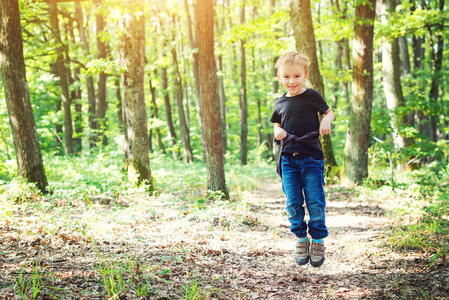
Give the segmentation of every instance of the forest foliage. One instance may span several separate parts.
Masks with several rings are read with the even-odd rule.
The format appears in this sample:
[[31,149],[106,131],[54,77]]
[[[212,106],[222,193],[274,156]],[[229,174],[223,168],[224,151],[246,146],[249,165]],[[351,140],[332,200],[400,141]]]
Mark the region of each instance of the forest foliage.
[[[238,211],[239,222],[249,227],[259,224],[251,215],[253,209],[244,198],[245,191],[255,189],[268,181],[276,183],[275,162],[279,150],[273,143],[273,128],[270,120],[275,100],[284,92],[277,80],[273,63],[286,51],[299,50],[302,40],[295,37],[291,16],[291,0],[214,0],[214,57],[216,65],[216,82],[220,121],[225,176],[229,194],[209,189],[210,162],[206,166],[206,142],[200,103],[208,103],[209,99],[200,99],[199,73],[198,60],[198,14],[202,11],[195,0],[129,0],[57,1],[56,9],[51,0],[19,0],[26,77],[48,184],[45,194],[18,175],[17,159],[5,93],[0,92],[0,230],[18,222],[15,218],[32,210],[42,215],[55,215],[31,231],[25,230],[23,236],[40,235],[66,243],[64,231],[72,233],[83,247],[89,244],[98,251],[94,272],[97,283],[109,297],[116,298],[126,290],[144,296],[154,293],[147,290],[150,278],[139,278],[143,273],[154,275],[158,283],[169,283],[164,279],[171,271],[163,259],[145,273],[140,270],[139,261],[114,262],[102,254],[95,240],[96,222],[103,216],[113,216],[119,227],[126,223],[130,231],[137,221],[150,223],[162,218],[159,205],[165,204],[177,209],[178,217],[165,216],[163,222],[205,220],[213,224],[217,220],[232,233],[233,227],[215,215],[212,209]],[[338,167],[326,171],[327,185],[343,183],[345,178],[345,151],[350,117],[354,110],[351,100],[353,94],[355,26],[373,25],[373,74],[360,74],[374,78],[369,114],[367,177],[347,189],[354,198],[373,194],[388,198],[400,197],[403,204],[394,211],[395,221],[384,231],[389,249],[428,251],[430,268],[440,263],[447,264],[449,224],[449,131],[448,42],[448,4],[443,0],[311,0],[313,30],[320,73],[323,79],[325,99],[336,115],[331,134],[332,149]],[[127,94],[134,93],[125,83],[124,74],[131,77],[143,71],[143,88],[137,92],[142,102],[137,112],[146,113],[140,146],[148,136],[148,180],[139,180],[137,185],[128,179],[131,138],[140,129],[137,122],[130,128]],[[8,274],[13,282],[0,287],[12,288],[21,298],[36,297],[43,289],[38,262],[31,263],[24,258],[23,265]],[[202,288],[195,275],[187,274],[182,293],[185,300]],[[356,7],[372,5],[376,2],[375,21],[359,18]],[[83,225],[72,220],[81,211],[94,221]],[[144,25],[132,33],[123,23],[125,15],[134,28]],[[61,67],[65,68],[68,91],[63,89]],[[146,56],[138,57],[130,50],[142,47]],[[129,68],[136,56],[142,63]],[[134,281],[124,279],[126,274],[135,274]],[[2,77],[0,91],[4,91],[7,84]],[[127,207],[134,215],[120,214]],[[187,250],[180,249],[179,263]],[[103,250],[109,247],[109,240],[104,239]],[[2,248],[0,257],[11,255]],[[8,244],[17,241],[9,235]],[[177,244],[167,251],[175,253]]]
[[[116,0],[59,2],[57,8],[60,36],[56,35],[50,21],[49,3],[45,1],[19,0],[28,85],[39,139],[49,180],[49,189],[54,196],[59,193],[92,194],[116,193],[126,185],[121,169],[123,164],[124,140],[120,77],[124,70],[119,54],[123,31],[120,23],[128,2]],[[378,8],[374,26],[374,80],[367,184],[387,184],[394,187],[403,184],[417,185],[432,201],[424,207],[425,215],[447,223],[448,135],[448,70],[447,50],[449,10],[444,0],[428,0],[424,1],[402,0],[383,13]],[[270,120],[275,99],[283,92],[277,83],[273,67],[276,58],[290,50],[295,50],[295,40],[290,20],[289,1],[233,0],[215,0],[215,54],[218,80],[222,82],[222,99],[225,103],[225,157],[228,181],[233,182],[240,163],[241,147],[240,100],[242,96],[241,62],[244,48],[246,60],[246,86],[248,118],[248,161],[250,165],[271,163],[276,159]],[[189,131],[194,164],[186,166],[194,172],[204,163],[201,118],[198,114],[198,96],[194,77],[196,46],[195,28],[197,8],[194,1],[185,0],[153,1],[140,1],[134,8],[139,18],[145,18],[145,65],[144,90],[150,148],[151,169],[155,171],[155,180],[159,188],[170,185],[173,179],[163,172],[166,164],[182,168],[186,145],[181,138],[180,109],[184,112]],[[354,24],[366,21],[357,18],[354,9],[358,1],[328,0],[311,2],[313,23],[320,69],[324,81],[326,100],[337,115],[332,132],[333,151],[339,166],[344,164],[344,150],[349,119],[352,72],[352,40],[354,36]],[[3,184],[3,195],[14,194],[14,186],[23,184],[17,180],[14,148],[5,101],[1,98],[0,105],[0,178]],[[402,103],[392,110],[387,106],[382,65],[382,43],[398,40],[400,51],[400,79],[403,96]],[[63,111],[61,107],[61,89],[55,68],[59,49],[63,49],[64,61],[70,75],[71,110],[73,118],[73,138],[81,146],[73,154],[67,153]],[[94,79],[96,91],[100,90],[97,80],[103,74],[106,78],[106,100],[105,115],[101,118],[89,111],[88,78]],[[400,147],[395,143],[395,132],[412,142]],[[344,174],[331,173],[326,179],[330,182],[338,182]],[[100,44],[106,45],[106,57],[100,57]],[[104,19],[104,30],[98,31],[98,18]],[[176,96],[181,92],[181,106],[176,105]],[[75,13],[78,3],[82,10],[81,18]],[[97,175],[86,178],[83,172],[93,172]],[[410,121],[395,123],[396,118]],[[173,118],[173,129],[169,125],[169,118]],[[386,15],[387,22],[380,22]]]

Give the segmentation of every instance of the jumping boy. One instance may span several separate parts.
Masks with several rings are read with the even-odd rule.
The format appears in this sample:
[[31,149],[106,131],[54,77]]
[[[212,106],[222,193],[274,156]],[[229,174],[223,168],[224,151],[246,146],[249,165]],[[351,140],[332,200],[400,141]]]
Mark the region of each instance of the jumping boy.
[[[297,238],[295,253],[295,260],[298,265],[306,265],[309,261],[314,268],[322,265],[325,259],[325,248],[323,240],[329,235],[325,222],[325,196],[323,187],[324,181],[324,158],[320,142],[319,135],[330,134],[331,128],[330,124],[334,119],[335,115],[318,92],[312,89],[307,89],[302,86],[308,77],[308,69],[310,62],[306,55],[293,52],[288,52],[278,59],[276,66],[278,78],[287,92],[277,99],[271,121],[274,125],[274,134],[277,141],[283,141],[278,166],[278,172],[282,179],[282,188],[286,196],[286,207],[291,231]],[[308,223],[304,221],[305,214],[304,199],[310,216]],[[324,116],[320,123],[318,113]],[[312,241],[308,239],[307,234],[311,235]]]

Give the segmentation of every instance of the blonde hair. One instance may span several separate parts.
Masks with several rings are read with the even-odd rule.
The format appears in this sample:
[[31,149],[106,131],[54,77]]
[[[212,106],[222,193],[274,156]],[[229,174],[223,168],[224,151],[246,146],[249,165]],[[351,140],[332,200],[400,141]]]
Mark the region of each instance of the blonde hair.
[[310,61],[308,56],[302,53],[292,52],[287,52],[278,59],[275,65],[275,67],[279,72],[279,68],[285,65],[290,64],[298,64],[303,66],[307,74],[308,72],[308,68],[310,65]]

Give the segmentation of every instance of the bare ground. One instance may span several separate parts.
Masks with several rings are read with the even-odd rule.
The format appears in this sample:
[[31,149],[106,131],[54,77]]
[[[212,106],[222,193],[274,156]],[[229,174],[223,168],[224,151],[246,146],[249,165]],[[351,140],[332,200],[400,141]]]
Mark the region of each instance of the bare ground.
[[[290,232],[284,208],[284,199],[279,182],[266,182],[260,189],[241,193],[240,205],[230,202],[210,202],[205,208],[200,201],[195,205],[179,201],[180,195],[166,194],[145,199],[121,196],[117,199],[92,199],[92,206],[81,201],[69,204],[61,200],[46,204],[11,205],[7,203],[0,203],[8,212],[0,222],[0,299],[14,299],[16,294],[13,290],[14,280],[22,272],[32,275],[34,267],[42,277],[43,288],[37,299],[52,299],[51,294],[60,299],[107,299],[107,294],[101,282],[100,262],[116,267],[124,265],[127,288],[119,299],[138,299],[137,290],[143,287],[146,278],[149,291],[144,299],[449,299],[449,267],[440,262],[430,268],[431,253],[412,251],[399,251],[386,247],[388,228],[393,225],[387,214],[392,205],[406,200],[389,196],[354,196],[351,190],[335,187],[327,189],[327,223],[331,234],[325,241],[327,247],[326,260],[322,267],[314,268],[309,265],[300,268],[294,263],[293,250],[296,241]],[[196,288],[205,297],[187,298],[186,294]]]

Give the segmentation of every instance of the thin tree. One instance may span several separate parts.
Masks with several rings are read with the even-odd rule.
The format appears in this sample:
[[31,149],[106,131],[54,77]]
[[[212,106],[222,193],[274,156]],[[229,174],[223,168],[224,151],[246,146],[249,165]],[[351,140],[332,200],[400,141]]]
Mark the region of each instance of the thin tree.
[[[73,75],[69,73],[69,85],[74,87],[70,92],[71,103],[73,103],[75,108],[74,117],[74,136],[73,140],[74,148],[74,155],[81,155],[82,145],[82,136],[83,132],[82,113],[81,93],[80,78],[80,64],[76,64],[73,69]],[[73,24],[75,20],[69,16],[68,20],[66,24],[66,29],[67,33],[70,37],[71,42],[75,44],[77,43],[75,37]],[[66,58],[69,58],[69,47],[66,47],[65,51],[66,53]],[[69,64],[69,59],[67,59],[67,64]]]
[[[226,106],[226,100],[227,102],[225,91],[224,76],[223,54],[221,50],[217,57],[217,69],[220,74],[218,77],[218,92],[220,107],[221,126],[222,134],[222,139],[223,153],[225,154],[227,150],[227,132],[226,113],[227,115]],[[220,18],[216,18],[216,30],[218,36],[222,35],[225,28],[225,16]],[[222,12],[224,16],[226,8],[226,4],[223,0],[222,7]]]
[[[181,76],[179,69],[178,58],[176,48],[172,45],[171,51],[175,76],[175,97],[177,102],[179,119],[179,125],[181,133],[181,137],[184,149],[184,160],[189,163],[193,161],[193,154],[190,141],[190,131],[186,119],[183,103],[183,92]],[[173,44],[176,42],[175,35],[172,31],[172,38]],[[175,27],[176,22],[173,17],[173,27]]]
[[42,192],[46,192],[47,180],[44,167],[33,113],[30,98],[26,77],[26,73],[23,52],[23,44],[20,20],[20,14],[18,0],[2,0],[0,3],[0,62],[3,85],[8,111],[16,156],[17,164],[18,174],[30,182],[35,182],[37,186]]
[[[201,132],[201,139],[203,151],[203,157],[205,160],[205,143],[203,123],[202,116],[202,111],[200,97],[199,84],[200,86],[199,79],[199,69],[198,62],[197,43],[197,37],[194,33],[192,29],[195,26],[192,26],[192,20],[190,15],[189,0],[184,0],[184,5],[186,12],[187,20],[187,24],[188,34],[190,46],[192,50],[193,64],[193,70],[195,82],[195,94],[196,96],[195,101],[197,112],[197,117]],[[196,6],[194,6],[194,14],[196,17]]]
[[[434,31],[431,26],[427,27],[429,38],[430,43],[429,47],[430,51],[432,66],[431,86],[429,94],[429,98],[431,106],[436,107],[439,105],[438,100],[440,96],[441,74],[443,66],[444,38],[443,32],[444,30],[444,21],[440,21],[435,27]],[[434,112],[430,118],[430,132],[429,139],[435,142],[441,137],[440,132],[438,128],[438,112]],[[438,8],[441,14],[443,14],[445,7],[445,0],[438,0]],[[428,4],[424,3],[424,9],[429,9]]]
[[150,184],[150,190],[153,190],[153,180],[151,174],[149,159],[149,143],[147,125],[147,118],[144,93],[144,75],[145,53],[145,20],[143,15],[137,15],[138,8],[130,6],[124,14],[122,22],[124,32],[120,49],[123,71],[122,75],[123,91],[123,103],[125,128],[125,132],[126,143],[125,147],[128,176],[128,180],[136,185],[146,181]]
[[67,68],[65,64],[64,53],[64,46],[62,42],[58,18],[57,3],[55,2],[50,2],[50,17],[52,32],[56,41],[58,45],[56,48],[57,55],[56,66],[56,73],[59,79],[61,90],[61,96],[63,104],[64,116],[64,138],[66,154],[70,155],[74,153],[73,140],[73,130],[71,108],[71,103],[68,80],[68,72]]
[[371,114],[373,95],[373,38],[376,0],[369,0],[367,1],[358,1],[355,8],[354,38],[353,43],[353,76],[351,106],[349,122],[345,148],[345,169],[346,181],[350,183],[357,183],[368,176],[368,154]]
[[198,0],[198,21],[197,25],[198,39],[198,52],[200,83],[200,95],[204,128],[206,147],[207,181],[207,186],[208,190],[217,191],[221,191],[227,199],[229,196],[226,185],[224,167],[224,160],[223,156],[218,94],[217,93],[217,83],[216,66],[214,58],[214,17],[213,0]]
[[[317,51],[313,26],[312,19],[310,1],[308,0],[292,0],[290,3],[290,10],[292,25],[293,26],[296,43],[296,47],[299,52],[304,52],[309,56],[311,64],[309,70],[309,79],[313,88],[320,93],[325,100],[325,95],[323,79],[320,72],[317,55]],[[323,150],[326,164],[328,168],[331,168],[337,166],[332,147],[332,143],[329,135],[322,136],[323,146]]]
[[[97,132],[98,126],[96,120],[96,111],[95,92],[95,88],[93,78],[89,73],[86,77],[86,81],[88,101],[88,113],[89,135],[89,146],[91,149],[96,146],[97,140]],[[90,49],[87,34],[84,28],[84,19],[83,14],[82,7],[79,1],[75,1],[75,17],[77,21],[77,27],[81,43],[81,47],[83,51],[84,56],[88,57],[90,54]]]
[[[241,87],[239,99],[240,128],[240,158],[242,166],[247,164],[248,141],[247,142],[248,128],[247,120],[248,118],[247,97],[246,80],[246,61],[245,40],[241,38],[240,42],[241,64]],[[240,18],[241,24],[245,24],[245,1],[243,1],[240,12]]]
[[[97,125],[99,130],[98,134],[101,140],[103,145],[107,145],[108,143],[107,137],[105,133],[107,125],[106,120],[107,101],[106,100],[106,86],[107,74],[102,70],[98,76],[97,83],[98,87],[97,96],[96,109]],[[98,59],[106,60],[108,52],[108,46],[103,37],[104,32],[105,28],[105,22],[104,17],[101,10],[101,0],[94,0],[95,4],[97,8],[96,15],[96,38],[98,53]]]
[[[158,108],[156,101],[156,88],[157,87],[152,84],[152,80],[150,78],[149,83],[150,90],[151,96],[151,104],[152,112],[153,112],[152,116],[154,120],[158,120],[159,119],[159,115]],[[155,129],[156,133],[156,137],[159,149],[160,149],[162,153],[166,154],[164,143],[163,145],[162,136],[160,131],[159,124]],[[154,73],[155,77],[157,75],[157,71],[155,69]],[[151,138],[150,140],[150,146],[151,144]]]
[[[399,134],[400,127],[404,125],[403,117],[397,115],[396,108],[405,106],[405,100],[403,96],[400,72],[400,66],[399,43],[397,38],[385,37],[382,43],[382,62],[383,84],[386,101],[390,116],[390,123],[393,130],[392,136],[395,147],[399,149],[408,146],[405,136]],[[382,24],[388,27],[388,19],[391,10],[394,10],[396,6],[396,0],[383,0],[380,7]]]

